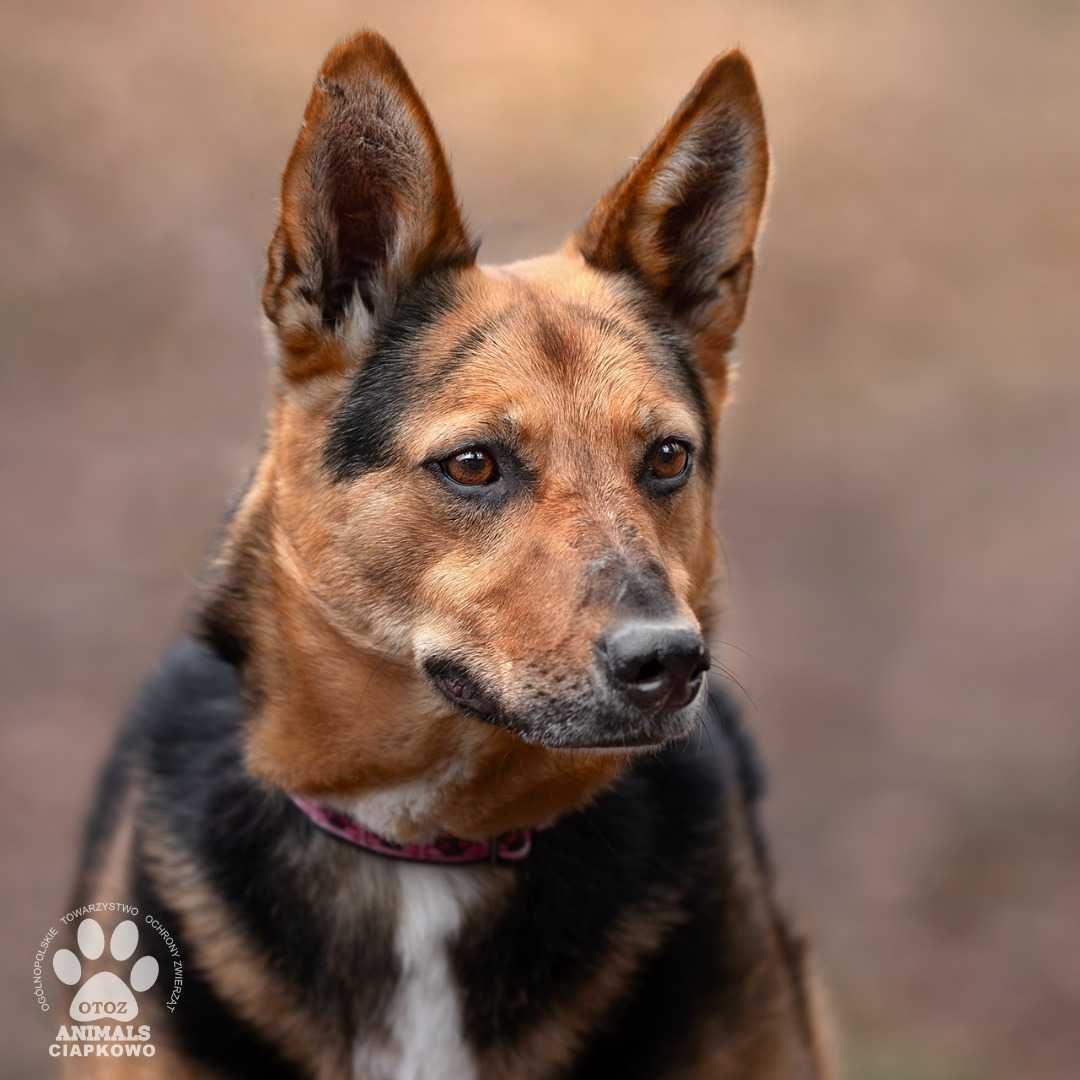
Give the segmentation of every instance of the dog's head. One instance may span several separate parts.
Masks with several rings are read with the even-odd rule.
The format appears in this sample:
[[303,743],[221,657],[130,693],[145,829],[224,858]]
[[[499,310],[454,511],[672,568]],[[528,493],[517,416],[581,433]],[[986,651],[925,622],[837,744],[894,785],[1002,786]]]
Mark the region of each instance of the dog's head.
[[429,114],[394,52],[377,35],[361,34],[333,49],[319,73],[283,181],[281,215],[270,249],[264,304],[277,348],[280,375],[265,478],[274,487],[275,550],[302,596],[342,638],[416,675],[425,693],[455,713],[549,748],[650,746],[686,733],[697,718],[708,655],[704,634],[714,559],[710,504],[714,428],[727,384],[727,357],[746,302],[769,167],[762,112],[749,63],[733,52],[713,62],[651,145],[558,253],[500,268],[478,266]]

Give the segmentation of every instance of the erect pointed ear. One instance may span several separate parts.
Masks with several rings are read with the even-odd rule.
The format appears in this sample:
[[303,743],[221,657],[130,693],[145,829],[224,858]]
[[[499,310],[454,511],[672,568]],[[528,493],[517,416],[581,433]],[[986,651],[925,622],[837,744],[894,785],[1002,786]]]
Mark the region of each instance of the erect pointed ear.
[[279,222],[268,252],[268,272],[262,304],[280,339],[286,375],[299,379],[337,368],[364,349],[375,327],[389,314],[402,290],[413,280],[434,268],[470,265],[476,257],[458,207],[447,163],[427,110],[396,54],[381,36],[365,31],[342,42],[328,54],[316,79],[298,138],[284,171]]
[[741,51],[730,52],[714,60],[646,151],[620,182],[599,202],[574,240],[587,262],[601,270],[634,274],[659,299],[667,313],[690,331],[707,374],[721,374],[724,356],[742,319],[752,274],[754,245],[765,198],[769,164],[763,113],[751,66]]

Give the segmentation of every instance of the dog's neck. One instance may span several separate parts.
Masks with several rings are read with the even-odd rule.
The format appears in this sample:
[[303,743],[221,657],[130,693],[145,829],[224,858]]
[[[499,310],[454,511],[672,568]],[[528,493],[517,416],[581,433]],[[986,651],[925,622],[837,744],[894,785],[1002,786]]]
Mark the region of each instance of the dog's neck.
[[621,772],[629,758],[623,753],[553,750],[525,743],[510,732],[463,715],[442,702],[409,658],[391,656],[358,631],[342,625],[308,583],[273,513],[272,467],[265,461],[229,526],[203,622],[205,636],[237,666],[253,713],[246,729],[245,756],[249,770],[258,778],[291,793],[314,797],[347,810],[371,830],[397,842],[426,841],[443,834],[478,839],[542,823],[585,804]]

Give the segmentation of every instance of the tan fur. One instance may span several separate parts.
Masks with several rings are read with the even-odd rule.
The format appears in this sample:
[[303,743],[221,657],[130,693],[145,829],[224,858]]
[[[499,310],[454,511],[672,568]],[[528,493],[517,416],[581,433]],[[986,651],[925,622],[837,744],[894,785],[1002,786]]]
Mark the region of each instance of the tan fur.
[[249,939],[243,928],[231,919],[218,895],[204,880],[196,861],[171,844],[158,824],[150,817],[146,822],[142,852],[147,871],[160,894],[169,897],[179,921],[178,931],[188,942],[195,942],[194,954],[184,958],[187,965],[203,972],[228,1004],[294,1063],[310,1068],[318,1080],[331,1080],[345,1073],[348,1048],[337,1045],[318,1015],[309,1010],[275,975],[265,956]]
[[[140,1003],[140,1022],[150,1023],[155,1054],[150,1057],[125,1058],[71,1057],[61,1059],[61,1074],[72,1079],[107,1080],[118,1077],[133,1080],[182,1080],[198,1078],[199,1070],[168,1042],[161,1001],[148,994]],[[99,859],[95,861],[89,877],[83,884],[82,895],[108,901],[129,897],[132,893],[129,877],[137,821],[142,821],[141,777],[134,776],[117,812],[117,822]],[[110,971],[125,978],[131,962],[117,963],[107,951],[96,964],[95,971]],[[107,919],[97,916],[107,934],[123,916]],[[65,1016],[74,992],[65,991],[63,1010]]]
[[94,864],[89,884],[93,894],[100,898],[112,900],[126,896],[128,869],[131,856],[138,806],[137,786],[133,785],[125,792],[123,802],[117,813],[117,823],[104,850]]

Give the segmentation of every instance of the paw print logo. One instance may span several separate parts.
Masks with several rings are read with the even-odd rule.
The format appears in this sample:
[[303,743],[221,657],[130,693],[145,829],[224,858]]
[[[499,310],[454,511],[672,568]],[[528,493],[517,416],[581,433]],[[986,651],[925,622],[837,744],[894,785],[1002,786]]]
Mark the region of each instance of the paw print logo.
[[[160,972],[158,962],[152,955],[144,955],[135,961],[126,980],[111,971],[100,971],[86,978],[76,993],[69,1011],[70,1018],[78,1022],[85,1023],[98,1019],[114,1019],[128,1022],[138,1015],[138,1004],[134,995],[152,988]],[[83,959],[93,961],[99,959],[105,951],[105,934],[99,923],[93,918],[85,918],[79,924],[76,935],[78,949]],[[130,919],[120,922],[114,929],[109,942],[109,953],[113,960],[124,963],[132,956],[138,946],[139,932],[135,923]],[[67,986],[76,986],[83,978],[83,963],[75,953],[68,949],[60,949],[53,956],[53,969],[58,979]]]

